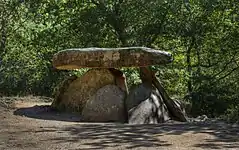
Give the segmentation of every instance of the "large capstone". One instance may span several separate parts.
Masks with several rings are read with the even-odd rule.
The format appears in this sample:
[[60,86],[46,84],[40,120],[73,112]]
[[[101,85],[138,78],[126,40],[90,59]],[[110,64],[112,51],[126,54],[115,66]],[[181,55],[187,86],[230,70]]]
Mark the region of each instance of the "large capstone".
[[170,53],[158,50],[156,50],[144,47],[126,47],[124,48],[84,48],[68,49],[61,51],[57,53],[53,56],[53,66],[58,69],[69,70],[77,69],[82,68],[110,68],[131,67],[140,67],[154,65],[166,64],[171,62],[172,61],[172,57]]

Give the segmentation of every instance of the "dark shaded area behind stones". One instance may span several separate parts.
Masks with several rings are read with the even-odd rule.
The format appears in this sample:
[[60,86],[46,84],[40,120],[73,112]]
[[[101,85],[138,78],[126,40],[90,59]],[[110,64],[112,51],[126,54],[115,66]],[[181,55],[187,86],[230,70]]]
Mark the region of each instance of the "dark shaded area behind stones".
[[76,113],[72,113],[60,112],[57,110],[53,108],[49,105],[40,106],[36,105],[32,107],[20,108],[14,111],[14,115],[16,115],[28,117],[37,119],[50,120],[62,121],[77,122],[81,121],[79,115],[80,117],[80,115]]

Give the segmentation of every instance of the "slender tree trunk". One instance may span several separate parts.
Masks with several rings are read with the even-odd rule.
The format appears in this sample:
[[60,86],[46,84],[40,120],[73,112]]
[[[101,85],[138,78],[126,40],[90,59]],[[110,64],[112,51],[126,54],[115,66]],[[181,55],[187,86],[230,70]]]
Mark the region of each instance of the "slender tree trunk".
[[198,62],[197,69],[197,78],[199,82],[196,83],[200,85],[198,86],[201,86],[201,78],[200,80],[201,74],[201,54],[200,50],[201,52],[201,47],[198,47],[196,44],[197,49],[196,47],[197,57],[197,62],[198,60],[197,64]]
[[1,32],[0,30],[1,34],[0,41],[1,39],[0,44],[0,57],[1,59],[4,55],[6,51],[6,43],[7,39],[6,28],[6,23],[5,18],[2,18],[1,25],[2,23],[1,28]]
[[191,55],[192,49],[194,45],[195,41],[195,39],[196,38],[192,37],[190,43],[190,44],[187,49],[186,56],[187,71],[189,75],[189,77],[187,85],[188,89],[188,93],[191,94],[192,92],[192,77],[191,79],[192,75],[192,71],[191,60]]

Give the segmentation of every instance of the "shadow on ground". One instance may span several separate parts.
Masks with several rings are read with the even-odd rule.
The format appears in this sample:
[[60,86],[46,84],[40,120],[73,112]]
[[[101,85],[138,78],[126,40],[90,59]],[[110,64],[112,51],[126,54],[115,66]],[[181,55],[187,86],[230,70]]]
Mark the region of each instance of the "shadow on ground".
[[[40,133],[49,134],[53,132],[57,135],[53,137],[49,136],[44,137],[48,137],[40,140],[41,142],[45,142],[50,141],[56,144],[63,144],[76,145],[77,148],[90,149],[99,149],[114,148],[123,146],[123,149],[141,148],[145,149],[152,148],[164,148],[173,146],[173,142],[163,136],[175,136],[182,137],[186,134],[191,134],[192,137],[198,134],[204,133],[214,138],[205,137],[201,142],[196,142],[201,144],[194,144],[190,145],[190,148],[213,149],[239,149],[239,127],[228,124],[222,122],[218,122],[184,123],[174,122],[176,123],[168,123],[153,125],[130,125],[126,124],[106,123],[79,123],[71,125],[52,127],[54,128],[45,127],[41,128],[34,133]],[[61,114],[53,110],[49,109],[49,106],[33,106],[35,107],[23,108],[18,109],[13,113],[16,115],[22,115],[33,118],[48,120],[71,121],[75,121],[79,122],[81,119],[73,117],[77,117],[71,114]],[[26,132],[32,132],[30,131],[23,131]]]
[[62,138],[58,139],[51,139],[59,142],[63,142],[68,140],[72,141],[77,142],[81,139],[87,139],[91,140],[98,139],[99,141],[89,142],[91,143],[85,143],[86,145],[91,146],[96,149],[103,149],[109,147],[109,145],[116,144],[115,147],[123,144],[128,145],[126,148],[132,148],[143,147],[147,148],[152,147],[163,147],[172,145],[173,144],[163,140],[163,135],[181,135],[185,133],[197,134],[198,133],[206,133],[215,137],[214,139],[206,139],[199,144],[193,145],[191,146],[206,149],[226,149],[228,148],[239,149],[239,129],[228,125],[222,124],[208,124],[204,123],[198,124],[192,124],[179,123],[175,124],[171,124],[151,125],[131,125],[113,124],[109,125],[89,124],[85,124],[77,125],[65,128],[64,131],[69,133],[75,137],[71,139],[66,139]]
[[206,133],[215,137],[214,139],[206,139],[200,142],[203,144],[192,145],[192,147],[196,147],[206,149],[229,149],[227,148],[239,149],[239,129],[223,124],[181,124],[173,124],[151,125],[136,125],[108,124],[110,125],[102,124],[84,124],[72,126],[66,128],[62,130],[65,132],[69,132],[73,136],[71,139],[67,138],[60,138],[52,139],[60,143],[65,141],[78,142],[83,139],[87,139],[93,142],[84,143],[85,146],[90,146],[90,149],[103,149],[111,147],[112,145],[117,146],[123,145],[127,145],[127,149],[142,147],[144,148],[157,147],[161,147],[170,146],[173,144],[163,140],[163,135],[181,135],[189,132],[192,134],[202,133]]
[[80,120],[79,114],[69,113],[63,113],[56,110],[55,110],[48,105],[39,105],[41,106],[36,105],[32,107],[22,108],[18,108],[18,109],[14,111],[14,115],[24,116],[26,117],[38,119],[49,120],[63,121],[74,122],[79,122]]

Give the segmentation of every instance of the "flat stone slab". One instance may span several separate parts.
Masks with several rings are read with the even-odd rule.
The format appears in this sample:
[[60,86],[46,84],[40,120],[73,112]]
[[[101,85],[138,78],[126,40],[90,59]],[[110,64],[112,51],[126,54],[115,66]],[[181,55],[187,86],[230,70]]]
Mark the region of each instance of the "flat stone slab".
[[123,48],[84,48],[68,49],[61,51],[57,53],[53,56],[53,66],[58,69],[67,70],[77,69],[84,68],[110,68],[133,67],[142,67],[154,65],[166,64],[172,62],[172,56],[170,53],[163,51],[148,48],[144,47],[127,47]]

